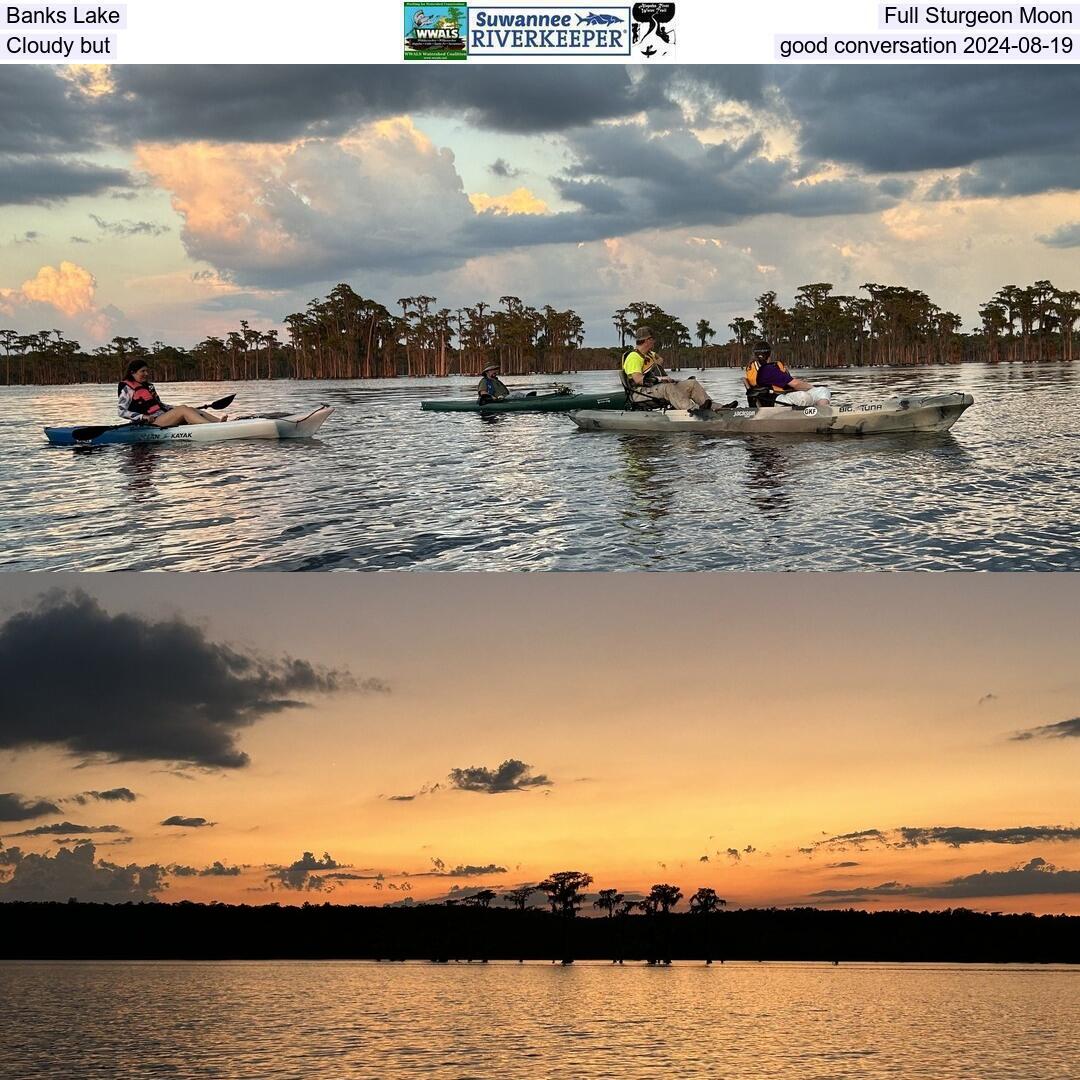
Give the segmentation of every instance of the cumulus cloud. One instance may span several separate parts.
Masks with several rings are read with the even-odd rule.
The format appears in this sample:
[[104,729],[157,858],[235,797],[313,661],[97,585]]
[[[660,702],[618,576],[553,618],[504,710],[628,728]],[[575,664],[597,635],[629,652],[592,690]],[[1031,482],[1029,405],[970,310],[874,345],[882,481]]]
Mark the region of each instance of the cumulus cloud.
[[186,817],[179,815],[172,815],[159,823],[164,826],[172,826],[190,828],[212,827],[216,824],[203,817]]
[[[5,688],[5,708],[0,719],[0,748],[54,747],[85,759],[100,758],[111,761],[159,761],[215,768],[238,768],[248,764],[248,756],[236,745],[240,732],[263,718],[307,706],[310,696],[358,689],[350,675],[289,657],[266,657],[209,639],[205,630],[177,618],[159,621],[133,614],[111,614],[90,598],[80,593],[57,593],[12,616],[0,628],[0,682]],[[164,690],[155,693],[152,710],[116,708],[116,663],[119,655],[134,669],[149,672]],[[66,673],[61,681],[51,677],[58,668]],[[51,692],[42,695],[40,686],[48,684]]]
[[1080,717],[1076,717],[1046,725],[1035,727],[1018,732],[1011,737],[1011,741],[1028,741],[1034,739],[1048,739],[1080,737]]
[[862,902],[883,898],[908,897],[947,899],[981,898],[1049,894],[1080,894],[1080,870],[1059,869],[1038,856],[1020,867],[1002,871],[984,870],[973,874],[952,878],[941,883],[926,885],[907,885],[892,881],[869,887],[824,890],[811,894],[814,899],[829,903]]
[[6,302],[7,306],[19,303],[38,303],[48,305],[67,316],[75,316],[88,313],[95,309],[96,280],[91,271],[65,259],[58,267],[42,266],[34,277],[27,280],[16,290],[0,290],[0,302]]
[[25,853],[18,848],[0,849],[0,864],[10,868],[5,880],[0,881],[0,901],[65,901],[72,897],[84,902],[100,902],[113,903],[154,901],[166,887],[166,869],[156,864],[142,865],[133,863],[123,866],[103,860],[95,861],[96,850],[93,842],[85,841],[70,849],[60,849],[54,855]]
[[321,859],[315,857],[311,851],[305,851],[300,858],[290,865],[269,867],[270,872],[265,880],[269,882],[272,888],[276,885],[291,890],[318,890],[324,887],[323,880],[318,872],[341,870],[344,865],[335,861],[329,853],[325,853]]
[[148,144],[138,147],[138,162],[156,185],[170,191],[173,205],[184,221],[181,238],[189,254],[249,284],[269,286],[339,278],[365,269],[434,270],[459,265],[468,255],[460,249],[460,229],[475,213],[463,190],[451,152],[439,149],[405,117],[373,123],[337,140],[315,138],[287,145]]
[[19,837],[27,837],[49,835],[67,835],[71,836],[83,834],[110,833],[122,832],[124,830],[118,825],[112,824],[96,826],[79,824],[64,821],[35,827],[12,835]]
[[59,812],[57,805],[45,799],[26,797],[13,792],[0,793],[0,821],[7,821],[11,822],[27,820]]
[[453,769],[449,775],[450,786],[454,789],[492,794],[524,790],[536,787],[547,787],[552,785],[552,781],[544,774],[533,775],[531,766],[517,759],[508,759],[494,769],[477,766]]

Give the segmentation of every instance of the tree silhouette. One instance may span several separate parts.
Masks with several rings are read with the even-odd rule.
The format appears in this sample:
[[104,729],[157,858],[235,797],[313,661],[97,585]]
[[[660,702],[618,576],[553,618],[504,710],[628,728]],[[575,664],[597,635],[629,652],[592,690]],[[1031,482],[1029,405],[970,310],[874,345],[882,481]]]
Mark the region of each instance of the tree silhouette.
[[714,889],[707,887],[701,887],[689,898],[689,905],[691,913],[702,916],[703,934],[703,948],[706,965],[712,965],[710,923],[709,917],[721,906],[726,905],[726,901],[718,896]]
[[561,871],[551,875],[539,884],[539,888],[546,893],[553,912],[564,916],[563,949],[563,964],[573,964],[570,942],[570,924],[578,909],[584,901],[583,891],[593,882],[592,875],[578,871]]
[[594,908],[606,911],[608,918],[613,917],[616,910],[624,900],[624,895],[620,892],[614,889],[608,888],[599,891],[596,899],[593,904]]

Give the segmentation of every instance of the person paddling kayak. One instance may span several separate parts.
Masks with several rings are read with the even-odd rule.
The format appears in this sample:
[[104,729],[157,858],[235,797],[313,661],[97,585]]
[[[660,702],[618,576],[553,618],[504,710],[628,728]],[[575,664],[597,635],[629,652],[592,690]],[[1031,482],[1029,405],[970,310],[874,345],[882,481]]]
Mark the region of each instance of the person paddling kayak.
[[151,380],[150,370],[145,360],[134,360],[128,365],[125,377],[118,385],[118,413],[122,418],[138,423],[148,423],[161,428],[166,428],[187,424],[200,424],[227,421],[227,416],[217,417],[209,413],[184,405],[168,405],[162,402]]
[[786,365],[781,361],[772,359],[771,344],[762,340],[754,344],[752,354],[753,358],[743,374],[749,407],[771,407],[777,403],[800,407],[831,404],[831,392],[827,389],[791,375]]

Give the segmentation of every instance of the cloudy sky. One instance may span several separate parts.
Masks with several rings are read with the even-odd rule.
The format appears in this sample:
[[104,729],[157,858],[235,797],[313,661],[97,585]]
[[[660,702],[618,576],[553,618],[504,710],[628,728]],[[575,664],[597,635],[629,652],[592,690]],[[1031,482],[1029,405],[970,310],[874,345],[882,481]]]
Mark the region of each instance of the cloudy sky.
[[501,576],[154,575],[4,576],[0,587],[0,899],[67,897],[388,903],[534,882],[557,869],[579,869],[629,893],[672,880],[688,893],[709,884],[733,904],[842,904],[1080,913],[1080,826],[1075,795],[1080,739],[1075,575],[701,575],[639,576],[631,589],[616,575]]
[[735,315],[752,315],[755,296],[771,288],[789,304],[798,285],[826,280],[849,294],[868,281],[919,288],[974,326],[978,307],[1002,285],[1045,279],[1076,289],[1080,220],[1080,132],[1067,105],[1080,93],[1080,72],[1074,67],[668,67],[642,70],[605,67],[508,67],[398,67],[5,67],[0,73],[0,324],[25,332],[58,326],[90,347],[118,333],[185,344],[237,327],[242,318],[265,330],[342,280],[393,307],[398,297],[426,293],[450,308],[511,293],[539,306],[573,307],[587,319],[588,344],[608,344],[612,310],[636,298],[659,303],[691,324],[705,317],[721,332]]

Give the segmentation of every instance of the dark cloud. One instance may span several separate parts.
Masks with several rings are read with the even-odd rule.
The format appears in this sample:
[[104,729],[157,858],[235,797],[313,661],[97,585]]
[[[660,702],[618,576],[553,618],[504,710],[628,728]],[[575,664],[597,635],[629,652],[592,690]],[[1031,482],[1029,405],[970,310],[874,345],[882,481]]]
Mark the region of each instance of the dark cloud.
[[200,869],[180,864],[175,864],[168,867],[168,872],[179,877],[231,877],[240,876],[242,867],[238,866],[228,866],[219,861],[214,861],[211,865]]
[[992,692],[987,692],[978,699],[977,705],[981,706],[997,699],[997,695]]
[[202,817],[186,817],[179,815],[172,815],[159,823],[164,826],[171,826],[191,828],[213,827],[216,823],[208,820]]
[[270,883],[272,888],[276,885],[290,890],[318,890],[324,887],[322,878],[317,872],[339,870],[347,868],[335,861],[329,853],[325,853],[321,859],[316,858],[312,852],[306,850],[300,858],[288,866],[275,866],[268,868],[270,872],[265,880]]
[[[235,743],[240,732],[263,718],[307,705],[307,697],[361,688],[349,675],[288,657],[268,658],[208,639],[205,630],[176,618],[163,622],[132,614],[111,615],[87,595],[53,594],[31,609],[12,616],[0,628],[0,685],[4,686],[5,708],[0,719],[0,748],[55,747],[87,759],[102,758],[111,761],[159,761],[215,768],[237,768],[248,764],[248,757]],[[153,692],[153,708],[118,707],[117,687],[128,670],[137,670],[161,689]],[[64,671],[64,679],[55,679],[56,670]]]
[[13,835],[19,837],[23,837],[47,835],[73,835],[123,832],[121,826],[113,824],[96,826],[77,824],[65,821],[36,827]]
[[1044,245],[1057,248],[1068,248],[1080,246],[1080,222],[1070,222],[1061,225],[1051,233],[1037,236],[1037,240]]
[[403,877],[444,877],[451,878],[470,877],[506,873],[508,868],[491,863],[485,865],[461,864],[449,867],[441,858],[432,858],[432,870],[402,874]]
[[810,157],[853,164],[872,172],[900,172],[967,167],[978,161],[1011,157],[1037,174],[1041,172],[1040,155],[1071,156],[1080,148],[1080,129],[1061,102],[1074,100],[1080,93],[1080,72],[1073,66],[1050,67],[918,65],[870,66],[803,66],[773,71],[782,104],[799,125],[801,150]]
[[129,177],[125,171],[73,159],[23,155],[0,155],[0,204],[47,205],[72,197],[98,194],[113,186],[128,184]]
[[93,105],[89,100],[71,93],[71,84],[64,79],[53,65],[29,66],[19,65],[0,68],[0,155],[84,151],[95,147],[95,126],[92,116]]
[[117,238],[126,238],[134,236],[159,236],[171,231],[170,227],[150,222],[129,220],[110,222],[103,219],[96,214],[90,213],[90,217],[102,232]]
[[54,855],[23,853],[17,847],[0,852],[0,864],[13,868],[6,881],[0,881],[0,901],[65,901],[72,897],[81,901],[113,903],[154,901],[166,885],[166,869],[155,864],[123,866],[102,860],[95,861],[96,850],[93,843],[85,841],[70,849],[60,849]]
[[953,827],[902,827],[897,831],[900,838],[898,846],[918,847],[938,843],[957,848],[968,845],[986,843],[1016,845],[1047,841],[1061,841],[1080,840],[1080,829],[1058,826],[1030,826],[996,829]]
[[838,862],[826,864],[826,868],[832,869],[849,868],[858,867],[860,863],[853,861],[842,861]]
[[70,797],[70,800],[80,805],[85,805],[92,801],[131,802],[136,801],[137,795],[130,789],[123,786],[102,791],[85,791]]
[[888,844],[886,833],[878,829],[866,829],[827,837],[823,840],[817,841],[808,847],[799,848],[800,853],[811,854],[822,847],[828,850],[842,851],[851,849],[858,850],[865,850],[867,845],[871,843]]
[[71,236],[69,239],[69,243],[78,244],[88,244],[92,241],[78,236]]
[[823,890],[812,894],[814,898],[831,903],[856,902],[895,897],[912,897],[946,899],[980,898],[1050,894],[1080,894],[1080,870],[1060,870],[1037,856],[1021,867],[1003,871],[984,870],[974,874],[953,878],[939,884],[923,885],[903,885],[894,881],[871,887]]
[[1021,731],[1011,737],[1011,741],[1027,741],[1033,739],[1046,739],[1080,737],[1080,717],[1075,717],[1066,720]]
[[465,768],[455,768],[448,774],[451,787],[461,790],[493,794],[524,790],[531,788],[551,786],[552,782],[544,774],[532,775],[532,766],[516,759],[508,759],[494,769],[476,766]]
[[52,802],[42,799],[33,799],[12,792],[0,793],[0,821],[24,821],[50,814],[59,813],[59,808]]
[[517,177],[521,174],[521,170],[513,167],[502,157],[499,157],[488,166],[488,171],[493,175],[500,178],[513,178]]
[[112,69],[117,93],[99,101],[96,112],[121,141],[208,139],[218,141],[285,141],[308,135],[338,135],[363,122],[408,113],[447,115],[488,130],[517,133],[551,132],[604,120],[630,117],[645,109],[670,107],[666,89],[659,81],[634,80],[624,67],[584,66],[562,68],[556,81],[545,67],[489,67],[460,71],[424,65],[405,70],[356,66],[212,66],[126,65]]

